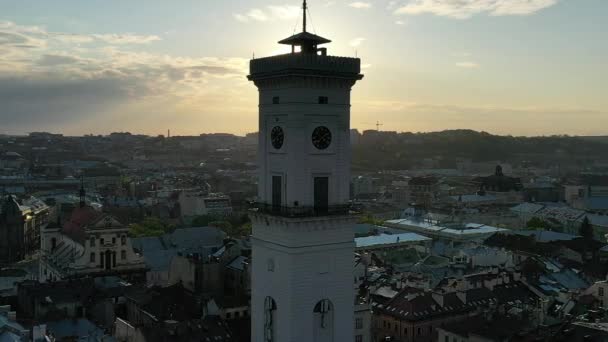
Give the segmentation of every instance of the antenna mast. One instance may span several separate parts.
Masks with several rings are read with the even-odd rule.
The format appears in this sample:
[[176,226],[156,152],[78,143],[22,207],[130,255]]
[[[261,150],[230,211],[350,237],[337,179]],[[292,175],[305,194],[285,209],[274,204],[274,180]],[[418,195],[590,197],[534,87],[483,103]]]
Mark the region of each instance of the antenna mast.
[[303,32],[307,32],[307,1],[305,0],[303,2]]

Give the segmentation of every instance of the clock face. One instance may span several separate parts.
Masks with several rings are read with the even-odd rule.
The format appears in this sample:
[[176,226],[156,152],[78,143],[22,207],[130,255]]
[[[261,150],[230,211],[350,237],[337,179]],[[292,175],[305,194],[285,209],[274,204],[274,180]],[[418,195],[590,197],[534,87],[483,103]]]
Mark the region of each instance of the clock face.
[[279,126],[275,126],[271,131],[271,141],[272,145],[275,149],[279,149],[283,146],[284,138],[284,133],[283,129]]
[[331,131],[327,127],[323,126],[318,126],[320,127],[315,128],[312,135],[312,141],[314,146],[318,149],[322,150],[326,149],[330,146],[332,138]]

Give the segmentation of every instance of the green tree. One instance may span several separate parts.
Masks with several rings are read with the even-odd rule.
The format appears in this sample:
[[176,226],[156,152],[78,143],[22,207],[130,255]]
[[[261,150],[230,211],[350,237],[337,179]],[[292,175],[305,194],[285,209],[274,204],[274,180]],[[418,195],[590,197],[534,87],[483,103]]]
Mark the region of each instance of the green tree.
[[175,228],[171,225],[166,224],[157,218],[149,217],[138,223],[129,225],[129,232],[132,237],[149,237],[160,236],[173,230]]
[[587,216],[583,219],[583,220],[579,229],[579,235],[583,237],[586,240],[593,240],[594,236],[593,228]]
[[218,220],[218,218],[212,215],[202,215],[194,218],[191,223],[192,227],[204,227],[209,226],[210,223]]
[[534,217],[528,221],[526,225],[527,229],[542,230],[546,230],[550,228],[550,227],[549,223],[537,217]]

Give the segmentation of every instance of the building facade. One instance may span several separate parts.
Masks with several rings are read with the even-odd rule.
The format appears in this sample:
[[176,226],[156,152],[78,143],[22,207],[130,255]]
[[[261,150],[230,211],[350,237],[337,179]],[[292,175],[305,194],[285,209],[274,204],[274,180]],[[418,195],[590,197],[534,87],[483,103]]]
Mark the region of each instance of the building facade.
[[100,276],[120,274],[144,275],[147,269],[143,258],[134,252],[128,233],[128,228],[111,216],[86,206],[82,203],[72,214],[71,219],[61,227],[48,227],[43,230],[41,238],[41,255],[39,263],[39,281],[43,282],[77,278],[87,276]]
[[350,182],[350,95],[352,86],[362,78],[359,59],[328,56],[326,49],[318,46],[331,41],[306,31],[306,10],[304,10],[304,31],[279,42],[292,47],[292,53],[288,54],[251,60],[249,78],[259,89],[258,209],[251,214],[253,226],[252,243],[252,342],[285,341],[353,341],[354,297],[352,274],[354,245],[352,226],[354,220],[348,209]]
[[40,243],[40,232],[49,222],[50,209],[45,203],[34,197],[19,199],[12,195],[4,198],[0,204],[0,264],[7,264],[17,262],[22,260],[28,255],[32,254],[39,249]]

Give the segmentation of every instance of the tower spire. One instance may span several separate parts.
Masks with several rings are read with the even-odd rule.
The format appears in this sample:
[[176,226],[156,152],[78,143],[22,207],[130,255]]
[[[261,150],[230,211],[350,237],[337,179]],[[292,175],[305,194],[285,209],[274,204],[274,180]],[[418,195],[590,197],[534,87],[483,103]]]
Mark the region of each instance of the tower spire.
[[307,1],[305,0],[303,0],[303,7],[302,5],[303,13],[303,32],[307,32]]

